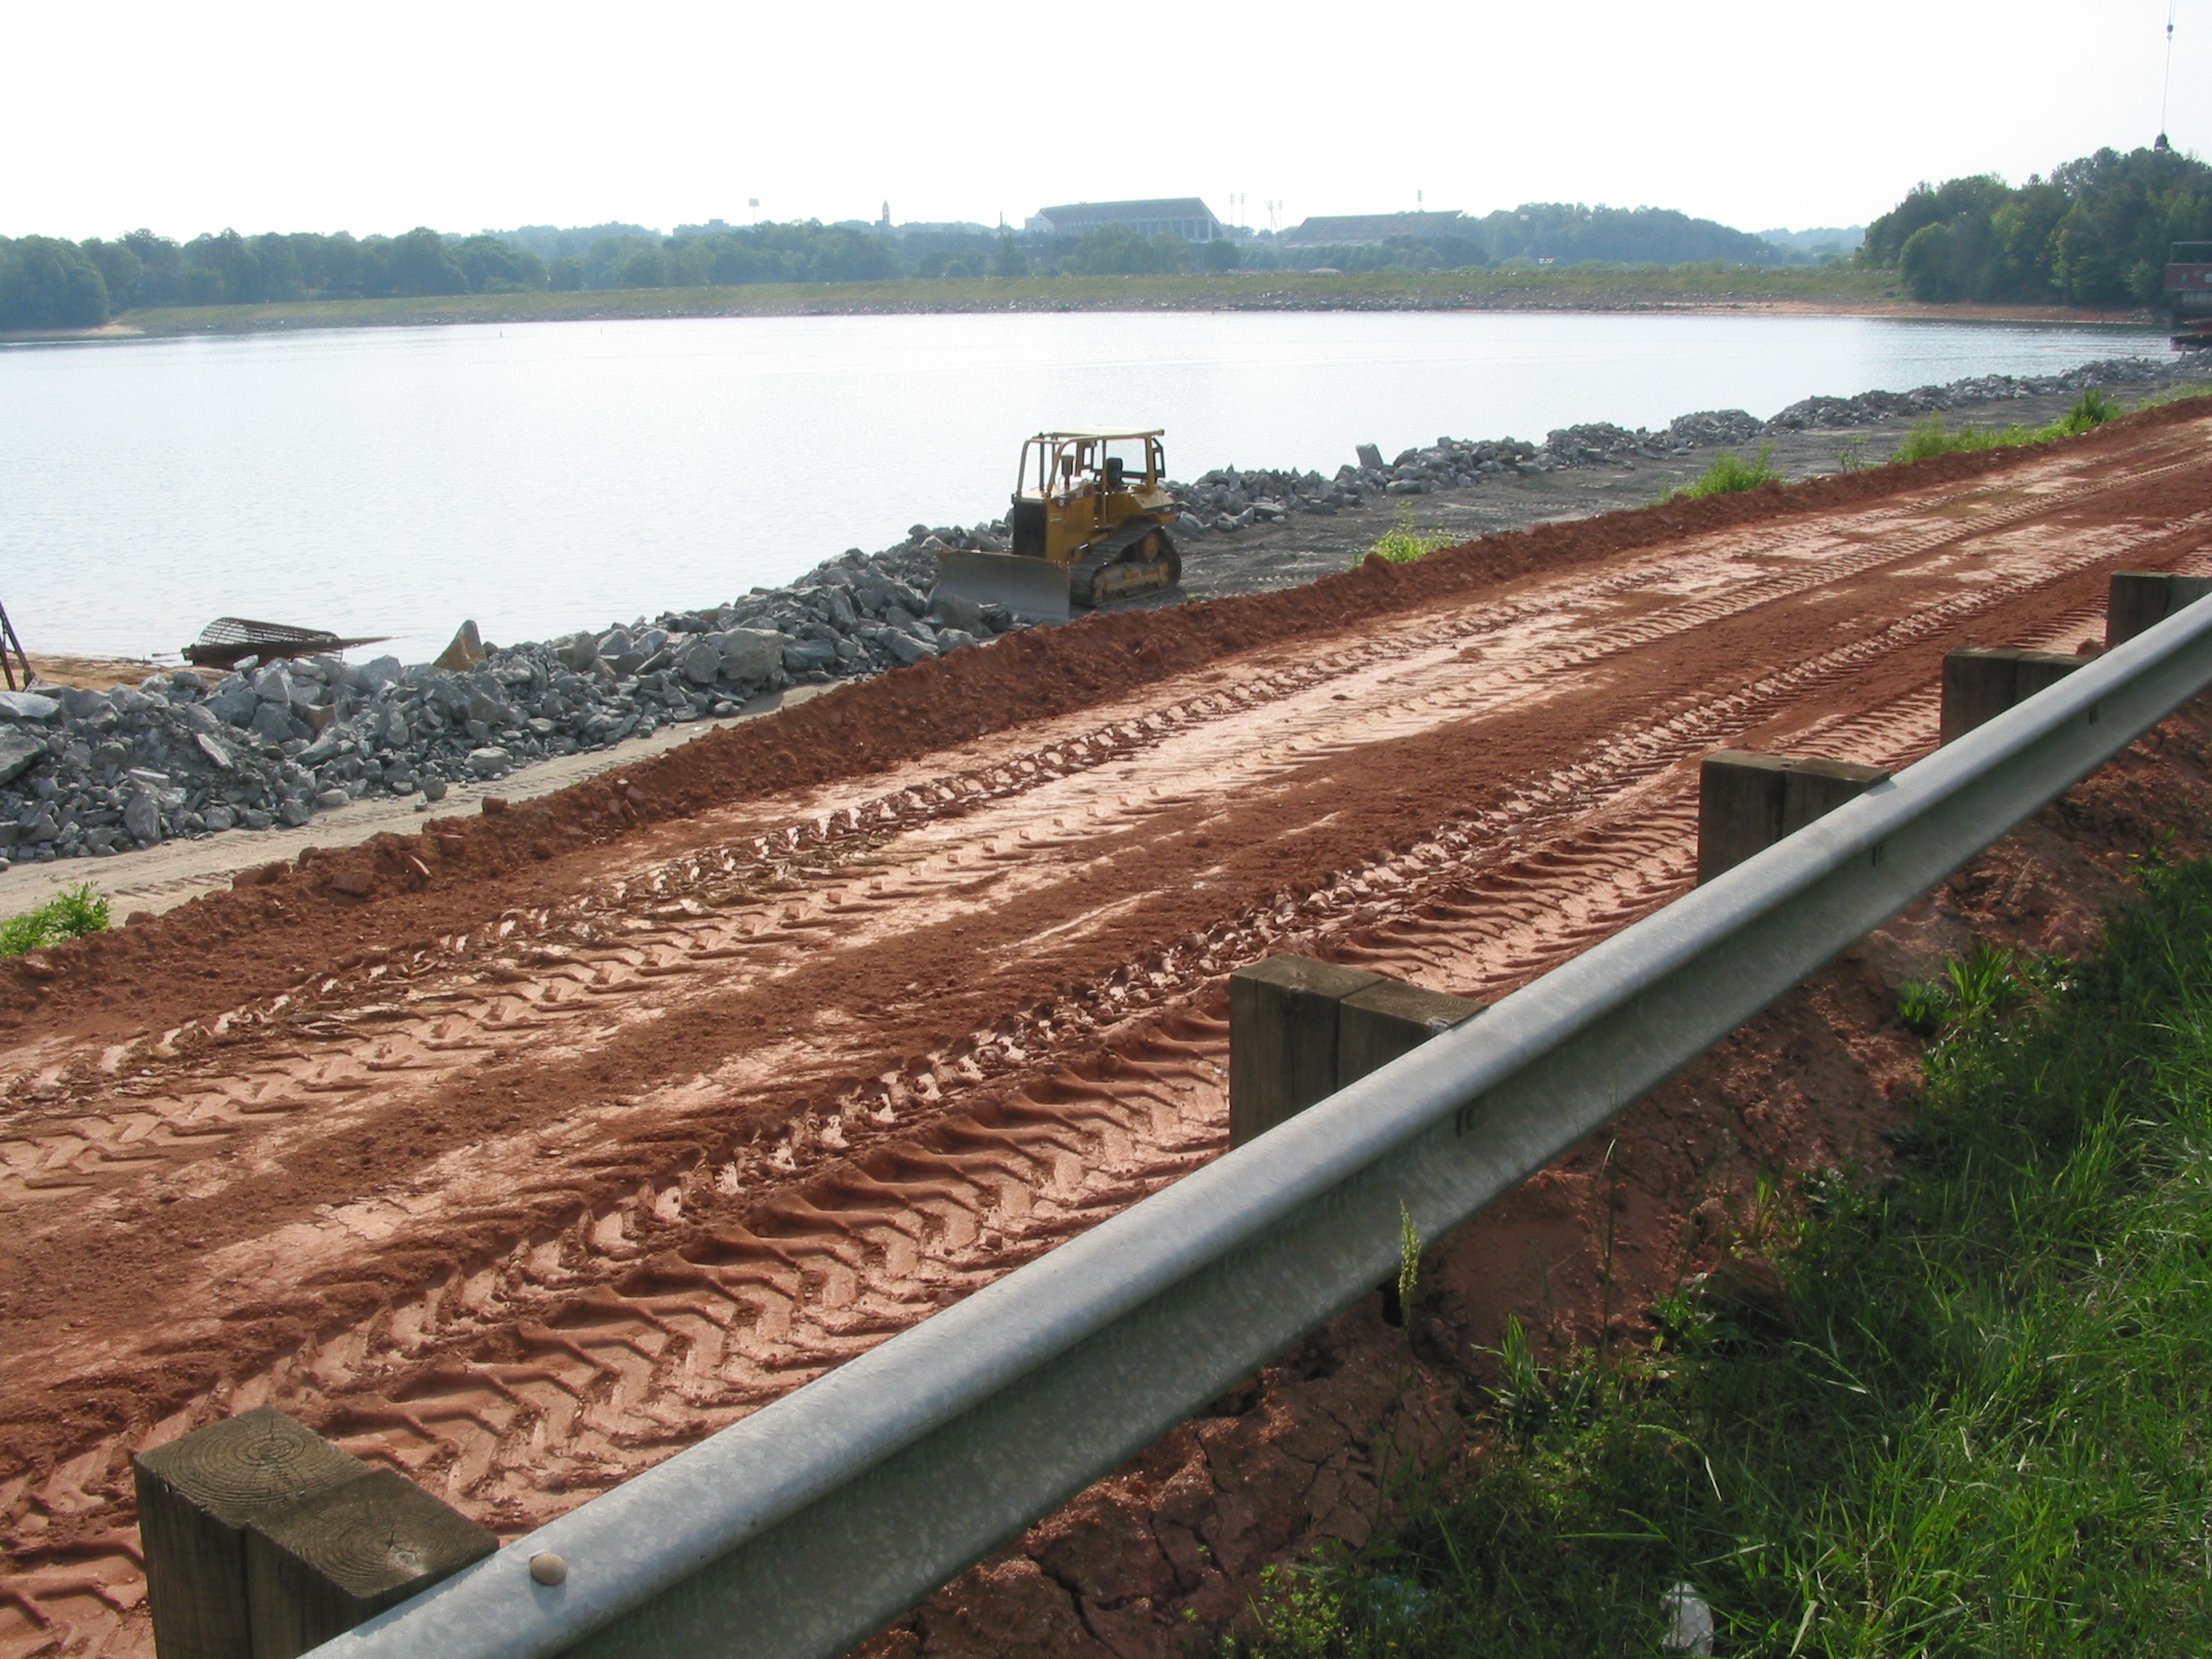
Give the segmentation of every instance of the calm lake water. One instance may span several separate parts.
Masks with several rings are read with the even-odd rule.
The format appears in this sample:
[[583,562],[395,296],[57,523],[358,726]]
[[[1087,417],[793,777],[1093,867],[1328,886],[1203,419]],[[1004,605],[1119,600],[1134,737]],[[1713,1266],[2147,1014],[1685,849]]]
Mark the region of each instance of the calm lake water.
[[847,546],[881,547],[915,523],[971,523],[1003,513],[1022,437],[1043,427],[1113,424],[1166,427],[1171,472],[1185,478],[1221,464],[1335,468],[1366,440],[1389,453],[1438,437],[1526,436],[1588,420],[1655,426],[1687,410],[1740,406],[1763,417],[1806,395],[1913,387],[1985,372],[2046,373],[2098,357],[2167,350],[2156,331],[1786,317],[1307,313],[743,318],[380,329],[0,349],[0,597],[32,650],[172,654],[219,613],[391,637],[407,661],[433,655],[466,616],[497,642],[548,637],[781,583]]

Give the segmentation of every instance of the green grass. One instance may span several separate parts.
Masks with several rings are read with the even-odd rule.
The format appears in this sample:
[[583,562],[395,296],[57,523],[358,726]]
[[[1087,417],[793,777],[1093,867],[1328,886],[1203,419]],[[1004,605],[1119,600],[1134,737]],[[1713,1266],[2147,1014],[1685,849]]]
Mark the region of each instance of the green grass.
[[1372,556],[1392,563],[1416,562],[1445,547],[1454,545],[1456,538],[1451,534],[1419,532],[1416,527],[1414,510],[1410,502],[1400,506],[1391,529],[1352,561],[1354,568]]
[[[2080,965],[1979,949],[1949,976],[1931,1016],[1937,1042],[1895,1181],[1873,1185],[1819,1174],[1759,1208],[1750,1235],[1773,1269],[1722,1271],[1661,1304],[1669,1337],[1648,1349],[1545,1363],[1526,1331],[1508,1329],[1484,1415],[1494,1444],[1457,1490],[1417,1505],[1411,1524],[1357,1558],[1322,1558],[1275,1576],[1250,1651],[1280,1659],[1394,1654],[1534,1658],[1658,1654],[1669,1587],[1686,1583],[1714,1608],[1720,1653],[1789,1659],[1967,1659],[2204,1652],[2212,1639],[2212,864],[2145,871],[2142,901],[2115,919],[2100,953]],[[1715,1293],[1765,1274],[1771,1294]]]
[[2068,414],[2046,424],[2032,428],[2017,423],[1999,428],[1982,428],[1971,423],[1958,428],[1948,428],[1941,413],[1934,413],[1914,424],[1891,461],[1898,463],[1918,461],[1945,454],[2048,442],[2092,430],[2123,412],[2119,404],[2103,391],[2093,388],[2083,391]]
[[108,898],[97,896],[89,883],[66,890],[39,906],[0,922],[0,957],[19,955],[41,947],[107,929],[110,924]]
[[117,322],[155,335],[359,326],[720,315],[1087,310],[1549,309],[1762,301],[1852,308],[1883,304],[1894,298],[1895,275],[1848,268],[1589,267],[1375,273],[1334,276],[1260,272],[1134,276],[1054,276],[909,279],[869,282],[493,294],[426,298],[302,301],[262,305],[154,308],[126,313]]
[[1674,487],[1663,493],[1662,500],[1692,498],[1748,491],[1763,483],[1783,481],[1782,474],[1770,465],[1774,445],[1762,446],[1755,458],[1748,461],[1732,450],[1720,451],[1702,474],[1690,483]]

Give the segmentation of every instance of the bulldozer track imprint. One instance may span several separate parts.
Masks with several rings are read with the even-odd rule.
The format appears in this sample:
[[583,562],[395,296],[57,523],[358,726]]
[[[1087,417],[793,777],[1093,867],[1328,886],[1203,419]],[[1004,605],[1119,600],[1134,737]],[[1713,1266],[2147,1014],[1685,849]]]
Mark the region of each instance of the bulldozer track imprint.
[[[2104,569],[2212,532],[2212,496],[2162,508],[2105,504],[2208,475],[2194,425],[2115,461],[2032,459],[1996,480],[1703,535],[1281,647],[876,777],[696,815],[678,852],[611,852],[599,877],[562,896],[128,1043],[20,1038],[0,1064],[0,1228],[16,1260],[303,1176],[338,1146],[597,1066],[635,1065],[594,1093],[359,1177],[328,1175],[322,1200],[185,1247],[160,1317],[136,1328],[49,1326],[0,1356],[0,1412],[39,1453],[0,1467],[0,1655],[149,1653],[128,1454],[256,1403],[279,1404],[513,1537],[743,1416],[1194,1169],[1227,1146],[1225,973],[1270,951],[1301,948],[1491,1001],[1682,893],[1695,877],[1695,757],[1754,731],[1794,751],[1899,767],[1936,743],[1935,660],[1966,628],[2003,627],[2008,642],[2067,648],[2096,629]],[[26,1414],[45,1389],[111,1390],[143,1367],[196,1379],[123,1434],[90,1417],[61,1425]],[[936,1006],[970,1011],[916,1047]],[[240,1330],[291,1329],[240,1359]],[[933,949],[959,966],[950,984],[928,980]]]

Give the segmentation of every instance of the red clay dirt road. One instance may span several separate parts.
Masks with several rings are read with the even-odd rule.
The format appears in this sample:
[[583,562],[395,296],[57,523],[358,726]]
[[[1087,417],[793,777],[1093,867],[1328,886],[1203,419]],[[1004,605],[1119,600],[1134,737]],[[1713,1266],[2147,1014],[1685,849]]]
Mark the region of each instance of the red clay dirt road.
[[2108,571],[2190,565],[2212,535],[2212,406],[2196,402],[2027,456],[1981,456],[1495,537],[1401,569],[1368,569],[1299,591],[1041,630],[855,687],[532,806],[262,872],[234,891],[0,972],[0,1655],[149,1653],[127,1455],[234,1411],[272,1401],[514,1536],[744,1415],[1215,1156],[1226,1140],[1222,975],[1272,950],[1301,948],[1490,1001],[1683,891],[1693,874],[1695,757],[1733,744],[1903,765],[1934,745],[1940,653],[1969,644],[2069,647],[2097,634]]

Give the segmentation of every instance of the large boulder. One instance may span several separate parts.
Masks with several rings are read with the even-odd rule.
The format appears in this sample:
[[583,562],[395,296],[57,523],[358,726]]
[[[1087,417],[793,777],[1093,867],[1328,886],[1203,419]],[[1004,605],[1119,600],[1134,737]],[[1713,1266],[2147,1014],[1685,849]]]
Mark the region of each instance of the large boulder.
[[47,753],[44,741],[18,729],[0,728],[0,786],[9,783],[45,757]]
[[721,653],[723,677],[734,682],[755,682],[765,680],[782,662],[785,638],[774,631],[746,628],[734,628],[716,635],[705,636]]
[[675,653],[674,667],[684,680],[695,685],[711,686],[723,672],[724,654],[707,636],[696,635],[690,637]]
[[262,702],[252,717],[248,728],[270,742],[281,744],[299,735],[295,723],[281,706],[274,702]]
[[782,665],[789,673],[799,674],[814,670],[830,670],[838,664],[839,656],[834,640],[810,639],[788,642],[782,649]]
[[513,708],[500,691],[497,682],[478,676],[470,676],[462,682],[465,688],[465,719],[482,721],[489,728],[512,722],[514,716]]
[[982,629],[982,605],[974,599],[940,590],[933,595],[928,614],[931,619],[973,634]]
[[221,683],[204,706],[217,718],[235,726],[244,727],[250,724],[260,705],[260,699],[249,682],[243,677],[234,676]]
[[26,690],[0,690],[0,717],[23,720],[46,720],[52,719],[60,712],[60,704],[56,699]]
[[880,643],[903,665],[909,665],[939,654],[936,645],[900,629],[887,627],[880,637]]
[[162,839],[162,827],[158,802],[152,794],[141,790],[132,793],[124,806],[123,812],[125,828],[135,840],[150,844]]

